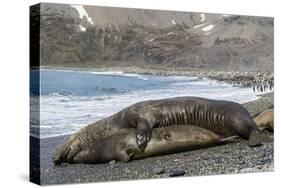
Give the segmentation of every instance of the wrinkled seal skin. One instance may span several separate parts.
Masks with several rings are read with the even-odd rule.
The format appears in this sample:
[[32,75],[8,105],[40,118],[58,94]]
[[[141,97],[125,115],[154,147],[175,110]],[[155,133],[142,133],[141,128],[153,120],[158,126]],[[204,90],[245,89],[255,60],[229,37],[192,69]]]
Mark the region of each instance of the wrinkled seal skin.
[[265,129],[273,132],[274,128],[274,111],[273,107],[268,109],[264,111],[263,111],[260,113],[255,117],[254,116],[254,120],[257,125],[259,129],[264,130],[265,130]]
[[251,133],[257,130],[256,124],[252,119],[248,111],[241,105],[237,103],[228,101],[214,100],[196,97],[176,97],[178,98],[173,98],[140,102],[130,106],[111,116],[95,123],[89,125],[79,131],[68,139],[55,153],[53,159],[55,165],[64,162],[72,163],[75,155],[82,150],[104,138],[114,134],[119,130],[125,128],[134,128],[136,133],[136,141],[141,151],[144,151],[145,148],[150,139],[152,129],[183,124],[187,125],[189,124],[210,130],[221,136],[228,137],[236,135],[245,139],[249,139]]
[[228,143],[236,140],[238,137],[236,136],[225,138],[213,132],[206,129],[190,125],[177,125],[172,127],[165,127],[152,130],[151,138],[147,144],[147,145],[143,152],[139,147],[136,141],[134,129],[126,129],[119,131],[115,134],[111,136],[105,138],[99,141],[88,148],[78,153],[74,158],[74,163],[86,163],[90,164],[103,163],[108,162],[113,160],[118,161],[127,162],[133,159],[139,159],[147,157],[160,155],[185,151],[202,148]]

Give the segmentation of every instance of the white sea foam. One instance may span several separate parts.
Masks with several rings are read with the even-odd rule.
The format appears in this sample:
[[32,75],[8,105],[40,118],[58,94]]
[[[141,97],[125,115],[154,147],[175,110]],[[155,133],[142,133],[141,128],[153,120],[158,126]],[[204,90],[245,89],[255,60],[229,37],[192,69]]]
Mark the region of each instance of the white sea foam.
[[136,77],[140,79],[146,80],[149,79],[145,76],[140,74],[129,73],[125,73],[121,71],[104,71],[106,72],[98,71],[96,72],[94,71],[89,72],[92,74],[107,75],[115,75],[129,77]]
[[104,75],[115,75],[127,77],[135,77],[145,80],[149,79],[147,77],[147,76],[141,74],[129,73],[125,73],[122,71],[87,71],[79,70],[63,69],[47,69],[41,68],[40,70],[48,71],[52,71],[55,70],[61,72],[68,72],[83,73],[87,74]]

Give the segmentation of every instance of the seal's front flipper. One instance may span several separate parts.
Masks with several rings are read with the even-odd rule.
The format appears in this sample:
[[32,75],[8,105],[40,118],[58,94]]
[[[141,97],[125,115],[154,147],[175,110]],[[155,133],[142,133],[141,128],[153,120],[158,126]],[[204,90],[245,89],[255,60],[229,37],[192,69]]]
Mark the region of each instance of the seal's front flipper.
[[136,150],[136,148],[128,146],[127,148],[123,148],[119,150],[119,152],[117,156],[117,160],[120,162],[124,162],[125,163],[129,162],[134,155]]
[[152,132],[151,128],[148,123],[145,119],[142,118],[138,120],[136,131],[136,141],[139,148],[142,152],[146,148],[147,144],[151,138]]
[[150,138],[149,132],[151,131],[142,130],[141,128],[141,130],[137,130],[136,133],[136,141],[138,146],[141,151],[145,151],[143,150],[145,149]]

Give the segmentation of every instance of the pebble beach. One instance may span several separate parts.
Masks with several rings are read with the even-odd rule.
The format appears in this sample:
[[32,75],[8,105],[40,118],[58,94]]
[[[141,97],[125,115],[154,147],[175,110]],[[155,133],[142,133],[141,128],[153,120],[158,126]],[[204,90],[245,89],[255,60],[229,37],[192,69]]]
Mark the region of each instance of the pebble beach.
[[[82,183],[92,182],[113,181],[130,180],[160,178],[167,178],[187,176],[215,175],[224,174],[242,173],[265,172],[274,170],[273,141],[264,142],[260,145],[250,145],[247,140],[243,140],[234,143],[202,149],[166,155],[131,161],[127,163],[113,162],[109,163],[89,165],[83,164],[64,164],[60,166],[54,166],[52,162],[52,154],[55,148],[66,140],[68,136],[59,136],[56,137],[40,139],[40,151],[33,152],[33,156],[40,153],[40,184],[44,185],[49,184],[59,184]],[[243,104],[252,115],[254,115],[266,109],[274,104],[274,93],[262,95],[260,99]],[[30,144],[38,148],[38,138],[30,137]],[[37,161],[31,161],[34,165]],[[271,133],[266,133],[272,136]]]

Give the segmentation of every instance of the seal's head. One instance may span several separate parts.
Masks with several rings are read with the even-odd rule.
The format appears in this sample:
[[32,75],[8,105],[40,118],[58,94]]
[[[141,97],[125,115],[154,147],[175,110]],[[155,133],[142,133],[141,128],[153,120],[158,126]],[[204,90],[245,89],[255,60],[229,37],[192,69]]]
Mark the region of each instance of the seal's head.
[[249,138],[252,133],[257,131],[257,126],[255,122],[254,121],[247,118],[245,118],[237,116],[233,116],[233,118],[231,118],[232,123],[230,123],[231,128],[232,130],[235,134],[240,136],[240,137],[245,139],[249,139]]
[[133,129],[125,129],[121,131],[120,132],[120,133],[110,136],[107,137],[93,144],[81,151],[77,154],[74,156],[73,161],[76,163],[89,163],[87,164],[96,163],[103,163],[108,162],[114,160],[126,162],[128,162],[134,154],[136,152],[140,152],[137,143],[136,145],[135,132]]

